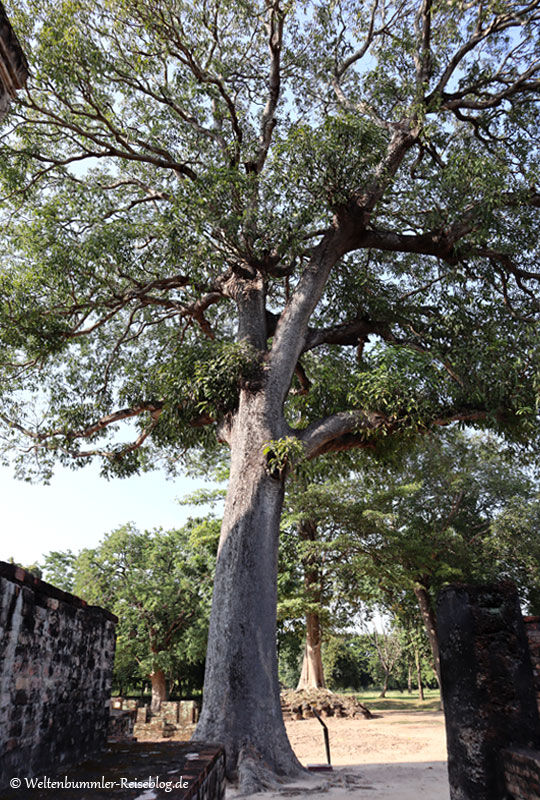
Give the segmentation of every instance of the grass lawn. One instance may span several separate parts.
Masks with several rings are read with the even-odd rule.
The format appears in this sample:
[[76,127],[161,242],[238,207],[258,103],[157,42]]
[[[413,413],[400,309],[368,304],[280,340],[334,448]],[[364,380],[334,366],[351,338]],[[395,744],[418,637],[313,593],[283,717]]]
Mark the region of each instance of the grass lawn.
[[429,689],[425,690],[425,701],[419,700],[418,693],[413,690],[413,694],[409,695],[406,690],[402,693],[397,690],[392,690],[388,691],[385,698],[379,698],[380,690],[367,690],[359,693],[354,691],[354,696],[361,702],[368,706],[369,710],[391,710],[414,711],[430,711],[439,710],[440,706],[440,694],[438,689]]

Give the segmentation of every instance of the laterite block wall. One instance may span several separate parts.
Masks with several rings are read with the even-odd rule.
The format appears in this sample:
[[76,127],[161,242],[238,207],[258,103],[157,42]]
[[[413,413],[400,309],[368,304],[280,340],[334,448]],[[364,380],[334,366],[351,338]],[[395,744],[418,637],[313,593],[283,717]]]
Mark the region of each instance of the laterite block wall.
[[74,763],[89,754],[98,751],[106,744],[112,671],[114,654],[116,617],[103,609],[89,606],[83,601],[40,580],[12,564],[0,562],[0,787],[8,785],[11,778],[46,774],[65,764]]

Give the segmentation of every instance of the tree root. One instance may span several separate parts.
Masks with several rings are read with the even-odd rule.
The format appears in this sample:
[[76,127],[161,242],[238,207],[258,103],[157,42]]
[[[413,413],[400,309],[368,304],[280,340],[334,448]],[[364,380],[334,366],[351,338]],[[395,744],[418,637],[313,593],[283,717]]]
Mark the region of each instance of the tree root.
[[246,745],[240,750],[237,765],[238,788],[241,796],[249,796],[265,790],[276,790],[279,786],[287,781],[298,777],[307,771],[300,767],[293,767],[284,775],[279,775],[267,765],[253,745]]

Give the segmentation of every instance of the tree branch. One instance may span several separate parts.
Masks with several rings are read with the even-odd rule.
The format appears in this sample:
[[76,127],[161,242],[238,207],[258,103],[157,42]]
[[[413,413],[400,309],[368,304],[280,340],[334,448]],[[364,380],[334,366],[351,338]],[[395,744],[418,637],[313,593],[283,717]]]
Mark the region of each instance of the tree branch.
[[[124,160],[150,164],[154,166],[171,170],[179,176],[196,180],[197,175],[193,169],[187,165],[176,161],[169,153],[161,148],[157,148],[139,139],[137,143],[147,151],[146,153],[137,152],[121,135],[115,137],[122,147],[115,146],[98,131],[93,131],[89,128],[85,128],[48,108],[38,103],[34,96],[28,93],[28,101],[21,100],[19,104],[32,111],[36,111],[44,116],[46,124],[52,124],[61,129],[71,131],[83,140],[90,142],[99,149],[83,148],[84,152],[75,156],[68,157],[73,161],[89,158],[120,158]],[[103,122],[103,118],[95,116],[78,109],[75,113],[79,116],[92,118]],[[41,156],[41,159],[55,163],[55,159]],[[59,98],[68,109],[70,105],[66,100]],[[32,120],[33,124],[39,124],[39,120]],[[111,126],[108,123],[109,132]]]
[[304,430],[297,434],[299,438],[304,444],[307,458],[312,458],[335,449],[336,444],[348,435],[353,435],[358,438],[358,443],[362,442],[367,444],[366,437],[381,429],[388,431],[393,430],[396,425],[395,421],[390,421],[386,415],[380,413],[357,411],[340,412],[313,423]]
[[423,0],[419,9],[415,22],[415,28],[419,45],[419,54],[415,55],[417,85],[419,93],[423,96],[424,90],[431,76],[432,68],[431,43],[431,18],[432,0]]
[[[510,28],[522,27],[523,19],[529,17],[527,20],[528,24],[540,18],[539,14],[533,15],[533,20],[528,16],[540,7],[540,0],[534,0],[520,10],[513,9],[504,14],[496,15],[488,26],[482,28],[481,9],[479,14],[477,27],[470,39],[466,42],[453,54],[435,87],[426,98],[427,108],[437,96],[441,96],[450,81],[466,56],[471,52],[481,43],[495,33],[499,33]],[[466,92],[475,91],[472,86]]]
[[[304,443],[306,457],[311,459],[328,452],[336,452],[357,447],[364,448],[374,447],[377,433],[387,434],[395,432],[406,425],[407,419],[391,419],[383,413],[352,410],[347,412],[340,412],[313,423],[306,429],[297,433],[298,438]],[[433,418],[422,429],[423,433],[435,426],[446,426],[456,421],[469,422],[485,419],[489,414],[485,409],[451,409]]]
[[306,352],[323,344],[352,345],[356,345],[360,342],[365,342],[370,334],[375,334],[381,336],[386,339],[393,339],[387,322],[374,322],[369,320],[364,317],[358,317],[354,320],[324,329],[320,329],[308,328],[304,350]]
[[259,152],[256,162],[256,172],[261,172],[265,162],[271,142],[272,132],[276,124],[275,113],[279,99],[281,78],[280,71],[280,62],[285,14],[279,7],[279,0],[275,0],[269,8],[269,19],[267,25],[269,40],[270,59],[269,90],[267,102],[262,116]]

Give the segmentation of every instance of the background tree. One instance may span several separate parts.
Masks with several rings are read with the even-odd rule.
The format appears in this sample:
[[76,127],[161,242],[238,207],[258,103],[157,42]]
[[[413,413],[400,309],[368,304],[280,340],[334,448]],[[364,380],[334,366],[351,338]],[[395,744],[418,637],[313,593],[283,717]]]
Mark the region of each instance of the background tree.
[[[278,617],[295,622],[297,628],[301,628],[304,641],[302,662],[297,684],[297,690],[327,688],[322,655],[323,637],[350,627],[350,621],[358,609],[358,603],[348,599],[340,589],[338,560],[342,553],[333,546],[333,528],[329,529],[327,517],[318,507],[318,499],[323,488],[327,489],[330,473],[334,484],[338,484],[340,479],[348,478],[356,462],[344,453],[295,466],[293,477],[288,483],[281,525],[279,572],[288,576],[288,580],[278,580]],[[304,617],[302,626],[299,615]]]
[[77,559],[77,555],[69,549],[65,551],[51,551],[45,555],[41,566],[42,568],[44,579],[62,590],[73,593],[75,576],[74,570]]
[[[230,775],[238,767],[245,791],[252,791],[272,773],[292,774],[299,769],[281,721],[275,642],[276,577],[279,524],[287,465],[300,450],[309,458],[351,447],[386,449],[434,426],[462,419],[528,436],[536,430],[537,348],[537,125],[539,0],[508,3],[414,0],[385,3],[296,3],[164,0],[111,2],[26,0],[7,9],[32,64],[28,90],[7,116],[0,157],[4,200],[0,291],[1,415],[9,454],[19,442],[27,471],[50,471],[54,459],[83,463],[94,456],[104,458],[104,470],[126,475],[164,461],[176,468],[192,446],[211,452],[217,436],[231,448],[231,471],[216,573],[203,710],[196,735],[226,744]],[[370,336],[379,340],[378,348],[364,347]]]
[[408,615],[399,614],[399,633],[402,643],[404,657],[402,664],[401,687],[406,681],[409,694],[412,694],[413,682],[416,683],[419,699],[424,701],[424,685],[434,683],[435,674],[433,668],[432,653],[425,627],[416,608],[416,614],[412,613]]
[[482,582],[506,578],[516,581],[524,603],[538,596],[538,574],[533,565],[540,554],[535,532],[538,509],[538,483],[533,479],[529,463],[492,436],[480,436],[457,430],[450,430],[438,436],[428,436],[397,460],[370,464],[369,471],[356,471],[347,479],[331,480],[310,487],[303,497],[303,509],[311,508],[326,544],[321,544],[326,553],[331,552],[335,586],[339,586],[338,596],[361,600],[368,605],[382,605],[397,621],[413,617],[416,603],[431,645],[435,670],[439,673],[435,605],[437,592],[449,581]]
[[[90,603],[103,606],[118,616],[114,680],[119,687],[133,685],[135,678],[151,681],[153,711],[159,710],[161,702],[167,698],[168,683],[175,678],[182,684],[182,673],[187,666],[204,659],[208,624],[213,566],[218,533],[215,524],[192,521],[182,529],[167,531],[159,530],[140,532],[129,523],[106,535],[98,547],[82,550],[73,560],[70,552],[67,559],[72,568],[71,589]],[[45,571],[48,578],[52,563],[55,577],[59,564],[66,563],[61,554],[54,553],[45,559]]]
[[326,634],[323,651],[323,661],[328,687],[332,690],[343,690],[348,689],[361,690],[372,686],[372,677],[370,665],[371,651],[371,644],[367,634],[338,633],[340,634]]
[[379,697],[384,698],[388,690],[391,677],[397,674],[403,657],[403,648],[401,640],[396,630],[387,629],[380,632],[375,627],[370,635],[370,639],[372,646],[372,665],[373,675],[376,680],[380,680],[382,687]]

